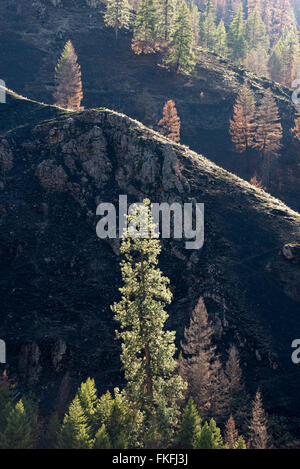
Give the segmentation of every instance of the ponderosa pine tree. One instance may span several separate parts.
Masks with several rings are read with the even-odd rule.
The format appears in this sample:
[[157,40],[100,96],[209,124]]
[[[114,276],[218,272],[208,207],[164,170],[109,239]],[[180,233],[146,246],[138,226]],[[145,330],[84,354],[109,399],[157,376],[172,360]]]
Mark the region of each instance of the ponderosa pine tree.
[[198,435],[201,430],[201,420],[194,402],[191,397],[188,402],[183,411],[182,418],[177,435],[176,440],[176,444],[179,448],[186,449],[193,449],[196,443],[196,439]]
[[235,149],[237,153],[244,153],[254,144],[255,126],[255,102],[254,95],[250,89],[247,82],[245,82],[238,95],[233,111],[233,117],[230,123],[230,134],[235,145]]
[[56,87],[54,93],[55,105],[63,108],[77,111],[83,109],[81,106],[81,102],[83,98],[82,83],[81,71],[80,66],[77,62],[78,58],[72,43],[68,41],[64,48],[61,56],[55,69],[55,79]]
[[240,63],[244,60],[246,53],[247,46],[245,36],[244,19],[244,15],[242,5],[239,9],[237,14],[230,26],[227,36],[229,52],[229,57],[234,61]]
[[227,35],[224,22],[221,20],[218,25],[217,29],[216,30],[216,35],[215,40],[214,51],[218,54],[226,58],[228,54],[228,50]]
[[127,0],[106,0],[106,11],[104,16],[104,20],[106,25],[113,28],[115,32],[116,42],[117,44],[119,30],[124,28],[127,29],[129,28],[131,18],[130,7]]
[[177,72],[190,73],[195,67],[194,43],[195,43],[192,24],[189,10],[185,0],[179,0],[179,3],[177,15],[171,35],[169,45],[169,51],[166,59],[166,63],[169,67]]
[[146,199],[143,204],[138,205],[128,219],[128,228],[122,241],[121,250],[124,259],[121,263],[121,269],[124,285],[120,290],[122,297],[119,303],[113,305],[112,310],[115,314],[115,320],[120,323],[120,330],[116,337],[122,340],[122,349],[121,358],[127,383],[124,392],[131,406],[142,412],[144,433],[150,435],[156,441],[147,441],[146,446],[163,446],[171,441],[178,418],[179,411],[178,402],[182,397],[184,386],[182,379],[176,372],[177,363],[174,358],[175,348],[175,333],[163,330],[168,316],[165,310],[165,305],[171,302],[172,295],[168,287],[169,281],[161,272],[157,265],[161,246],[159,240],[149,236],[154,230],[151,212],[150,201]]
[[20,399],[17,403],[10,411],[7,417],[4,428],[0,435],[0,449],[29,449],[33,448],[35,444],[36,420],[36,409],[32,401],[28,399]]
[[134,33],[132,44],[132,50],[138,55],[142,53],[147,54],[156,52],[159,49],[157,33],[158,17],[157,12],[156,5],[154,0],[140,0],[135,22]]
[[260,391],[258,391],[252,403],[252,417],[249,428],[249,437],[250,447],[253,449],[266,449],[268,446],[269,438],[267,428],[267,418],[263,406],[262,399]]
[[216,347],[212,345],[213,328],[211,323],[208,319],[208,314],[203,299],[200,298],[192,314],[189,327],[185,328],[184,337],[182,344],[183,355],[180,361],[180,371],[184,380],[188,383],[188,393],[194,400],[201,417],[214,416],[222,416],[224,403],[227,398],[227,394],[228,384],[223,372],[221,363],[216,352]]
[[162,119],[158,122],[159,132],[160,133],[175,142],[180,142],[180,125],[181,127],[180,119],[177,113],[177,109],[173,100],[168,100],[165,104],[163,110],[163,115]]

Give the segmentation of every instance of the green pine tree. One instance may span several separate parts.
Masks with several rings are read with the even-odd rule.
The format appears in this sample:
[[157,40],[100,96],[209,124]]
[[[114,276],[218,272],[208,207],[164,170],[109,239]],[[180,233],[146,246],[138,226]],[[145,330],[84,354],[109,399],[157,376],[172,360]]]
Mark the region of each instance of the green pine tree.
[[139,7],[136,16],[134,31],[134,35],[132,43],[132,47],[133,51],[137,54],[144,53],[154,53],[157,49],[157,39],[158,17],[157,12],[156,5],[154,0],[140,0]]
[[30,449],[34,447],[35,439],[36,415],[36,410],[34,405],[29,399],[20,399],[17,403],[10,411],[7,418],[4,430],[0,433],[0,449]]
[[196,449],[223,449],[223,441],[220,429],[216,426],[216,422],[212,418],[209,423],[205,422],[204,426],[203,426],[201,431],[198,435],[196,439],[195,446]]
[[235,449],[240,450],[247,449],[245,441],[243,437],[244,436],[239,436],[239,437],[236,443],[235,448]]
[[127,29],[129,28],[131,16],[130,12],[130,8],[128,0],[107,0],[106,5],[106,11],[104,16],[104,20],[106,25],[113,28],[115,32],[116,40],[117,44],[119,30],[124,28]]
[[77,395],[86,420],[90,437],[92,438],[99,426],[99,400],[97,396],[97,391],[94,379],[88,378],[86,382],[82,383],[78,390]]
[[217,29],[216,30],[216,35],[215,40],[214,51],[218,54],[226,58],[228,54],[228,50],[227,35],[224,22],[221,20],[218,25]]
[[200,12],[198,7],[195,3],[194,0],[190,0],[188,4],[190,10],[191,20],[193,31],[195,42],[197,45],[199,41],[200,27]]
[[171,301],[172,295],[168,288],[169,280],[163,276],[158,266],[158,258],[161,248],[159,240],[148,236],[154,230],[152,219],[149,200],[145,200],[143,204],[136,206],[134,212],[128,219],[128,230],[122,241],[121,249],[124,259],[121,263],[122,278],[124,285],[120,290],[122,297],[119,303],[113,305],[112,310],[115,314],[115,320],[119,322],[121,331],[117,333],[117,337],[122,340],[122,349],[121,358],[127,383],[125,393],[129,403],[135,408],[140,409],[144,418],[144,429],[146,433],[155,427],[160,435],[160,445],[170,443],[178,417],[178,401],[182,396],[181,392],[184,387],[182,380],[176,373],[176,363],[174,359],[175,347],[175,333],[163,330],[168,316],[164,308]]
[[266,28],[260,14],[256,8],[249,16],[245,24],[245,38],[247,45],[247,49],[248,51],[260,49],[268,50],[270,46],[270,41],[266,32]]
[[176,0],[160,0],[157,4],[157,27],[156,36],[161,41],[169,42],[170,34],[174,24],[176,13]]
[[189,73],[195,68],[195,57],[193,49],[195,41],[191,21],[190,13],[185,0],[180,0],[177,16],[171,36],[169,44],[169,50],[166,62],[169,66],[177,72],[182,71],[180,72]]
[[216,17],[214,5],[213,0],[208,0],[206,6],[206,10],[200,23],[201,28],[200,31],[200,45],[205,48],[212,51],[214,50],[216,41],[216,30],[217,32],[216,23]]
[[72,401],[66,414],[62,425],[61,430],[58,436],[58,448],[63,449],[89,449],[93,447],[94,443],[90,436],[91,431],[88,425],[88,422],[83,409],[80,402],[78,395],[76,395],[73,401]]
[[245,37],[244,18],[243,10],[242,5],[239,9],[237,14],[230,26],[227,37],[228,38],[229,56],[231,59],[237,62],[242,62],[245,57],[247,46]]
[[182,419],[176,439],[178,447],[184,449],[193,449],[195,445],[196,439],[198,435],[201,430],[201,420],[194,402],[192,398],[190,398],[183,412]]
[[105,424],[102,424],[102,425],[96,434],[95,438],[94,449],[110,449],[112,448],[111,444],[106,428]]

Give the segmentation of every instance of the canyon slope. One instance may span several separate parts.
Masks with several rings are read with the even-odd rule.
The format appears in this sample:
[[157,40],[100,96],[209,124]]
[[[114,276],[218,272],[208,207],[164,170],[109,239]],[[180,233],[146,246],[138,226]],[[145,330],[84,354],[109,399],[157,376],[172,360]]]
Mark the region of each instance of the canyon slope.
[[198,47],[197,54],[198,63],[195,72],[190,76],[172,74],[161,65],[162,59],[161,55],[135,56],[130,47],[132,31],[121,32],[118,46],[115,48],[114,32],[105,26],[103,20],[104,3],[97,9],[88,7],[85,0],[64,0],[56,8],[50,0],[2,0],[0,4],[0,76],[8,87],[27,97],[46,103],[53,103],[54,69],[65,42],[71,38],[77,52],[82,71],[85,108],[104,107],[123,113],[155,129],[162,114],[163,105],[167,99],[174,99],[182,123],[181,142],[228,170],[249,181],[255,173],[260,177],[261,169],[261,158],[254,152],[246,155],[236,155],[229,134],[229,123],[237,94],[247,78],[258,103],[265,89],[271,87],[279,109],[284,132],[283,147],[280,158],[274,160],[269,191],[296,210],[300,209],[300,167],[299,163],[300,149],[291,132],[296,112],[291,99],[292,91],[263,77],[258,77],[225,59]]
[[284,245],[300,243],[300,215],[276,199],[216,165],[187,147],[175,144],[131,118],[104,108],[77,112],[68,112],[22,98],[7,90],[7,104],[0,106],[0,125],[3,130],[0,143],[0,284],[1,310],[0,337],[7,342],[7,372],[21,388],[33,389],[43,404],[56,397],[59,384],[66,373],[70,374],[74,386],[88,376],[94,376],[101,392],[123,383],[119,359],[119,344],[114,339],[115,327],[110,306],[119,296],[118,289],[121,285],[119,243],[115,240],[100,240],[96,234],[96,207],[100,201],[118,203],[119,194],[127,194],[130,202],[139,201],[148,196],[153,202],[197,202],[205,204],[205,243],[201,250],[186,250],[184,240],[163,240],[163,251],[160,257],[160,267],[170,279],[174,299],[168,310],[170,316],[168,327],[176,330],[178,345],[193,308],[200,296],[204,297],[215,331],[215,342],[224,361],[231,343],[237,346],[248,391],[253,394],[260,385],[268,411],[299,418],[300,368],[291,361],[291,342],[299,336],[300,266],[297,257],[288,258]]

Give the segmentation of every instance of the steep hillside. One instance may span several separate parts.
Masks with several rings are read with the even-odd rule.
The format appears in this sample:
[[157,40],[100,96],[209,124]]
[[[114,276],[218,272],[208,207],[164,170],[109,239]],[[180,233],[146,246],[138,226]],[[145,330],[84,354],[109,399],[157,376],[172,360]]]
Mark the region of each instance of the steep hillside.
[[205,244],[201,250],[186,251],[183,241],[164,240],[160,267],[170,277],[174,299],[169,309],[170,317],[169,326],[176,329],[178,342],[192,309],[201,294],[205,297],[209,313],[214,323],[218,348],[224,359],[230,344],[234,343],[240,352],[242,365],[250,392],[261,386],[268,410],[300,417],[299,394],[299,368],[291,362],[291,343],[299,333],[300,271],[298,262],[289,261],[281,254],[284,244],[300,242],[300,215],[276,200],[183,146],[174,144],[126,116],[104,109],[67,113],[23,99],[9,93],[6,111],[0,107],[0,123],[17,109],[20,126],[2,136],[0,148],[0,255],[1,337],[7,341],[8,372],[21,385],[34,389],[42,402],[56,395],[58,384],[68,369],[75,384],[89,375],[95,376],[101,391],[121,383],[118,344],[113,340],[115,327],[109,305],[117,298],[120,282],[118,242],[100,241],[96,235],[96,207],[99,201],[118,202],[118,194],[127,194],[130,201],[142,200],[147,195],[152,201],[185,202],[196,201],[205,203]]
[[271,86],[279,108],[284,130],[284,147],[281,158],[275,162],[271,183],[271,192],[297,210],[300,206],[300,188],[299,147],[295,148],[290,130],[294,125],[295,110],[291,101],[291,91],[262,78],[257,78],[252,74],[211,53],[199,49],[197,53],[199,63],[192,77],[173,75],[160,65],[161,59],[160,55],[135,57],[130,48],[131,32],[121,34],[117,50],[115,46],[114,33],[104,26],[101,11],[87,7],[84,1],[64,0],[64,6],[54,7],[50,2],[26,0],[21,1],[2,0],[0,7],[0,38],[2,46],[0,52],[0,77],[5,80],[8,87],[26,96],[48,103],[52,103],[54,66],[67,39],[73,40],[83,72],[84,100],[85,107],[107,107],[126,114],[154,128],[161,116],[163,105],[167,99],[174,99],[182,122],[182,142],[218,164],[248,180],[257,172],[259,176],[261,162],[257,155],[242,156],[234,154],[228,130],[234,102],[244,80],[248,79],[257,99],[261,98],[263,89]]

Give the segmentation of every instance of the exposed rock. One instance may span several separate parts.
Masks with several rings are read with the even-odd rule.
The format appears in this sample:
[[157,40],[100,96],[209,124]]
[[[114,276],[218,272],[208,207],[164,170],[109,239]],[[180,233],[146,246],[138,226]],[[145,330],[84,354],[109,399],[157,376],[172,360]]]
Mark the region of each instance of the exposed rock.
[[64,170],[61,165],[57,166],[54,160],[45,160],[39,164],[35,173],[42,187],[46,189],[62,191],[66,190],[66,185],[68,178]]
[[288,244],[287,244],[283,247],[282,252],[285,258],[290,261],[300,262],[300,244],[296,244],[290,243]]

